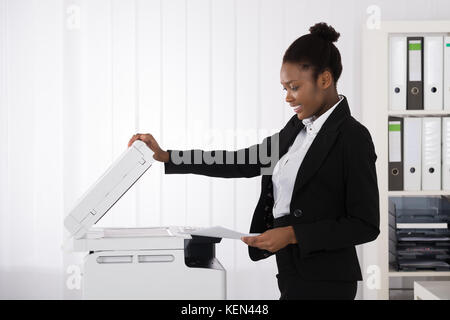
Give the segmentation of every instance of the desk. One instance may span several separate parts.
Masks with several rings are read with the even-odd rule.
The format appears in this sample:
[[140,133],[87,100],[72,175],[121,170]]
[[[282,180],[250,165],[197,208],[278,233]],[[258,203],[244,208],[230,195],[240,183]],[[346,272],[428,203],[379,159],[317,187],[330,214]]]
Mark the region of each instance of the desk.
[[450,300],[450,281],[414,281],[414,300]]

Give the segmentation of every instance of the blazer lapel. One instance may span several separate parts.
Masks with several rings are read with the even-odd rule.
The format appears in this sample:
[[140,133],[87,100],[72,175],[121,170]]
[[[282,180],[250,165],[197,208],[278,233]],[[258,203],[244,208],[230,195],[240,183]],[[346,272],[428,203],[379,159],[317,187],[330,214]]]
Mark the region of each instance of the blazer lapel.
[[[299,133],[304,127],[302,121],[295,117],[290,125],[286,127],[285,132],[281,135],[280,133],[279,140],[279,152],[277,161],[287,152],[289,147],[293,142]],[[272,183],[272,177],[273,171],[271,175],[265,175],[261,178],[264,180],[263,185],[265,188],[270,183]],[[275,161],[274,165],[277,163]]]
[[304,128],[304,123],[303,125],[302,121],[297,118],[295,118],[293,122],[292,126],[290,126],[285,135],[285,137],[280,137],[279,158],[280,159],[287,152],[289,148],[292,144],[301,130]]
[[292,196],[313,176],[320,167],[337,138],[339,125],[351,114],[345,97],[325,121],[306,154],[297,173]]

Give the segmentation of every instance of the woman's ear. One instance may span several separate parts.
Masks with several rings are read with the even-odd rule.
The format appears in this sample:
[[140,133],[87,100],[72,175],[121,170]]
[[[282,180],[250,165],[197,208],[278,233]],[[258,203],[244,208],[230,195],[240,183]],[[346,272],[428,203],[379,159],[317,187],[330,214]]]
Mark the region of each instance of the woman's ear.
[[325,89],[329,88],[332,84],[333,82],[333,78],[331,72],[328,70],[326,70],[320,74],[318,78],[318,85],[319,85],[321,89]]

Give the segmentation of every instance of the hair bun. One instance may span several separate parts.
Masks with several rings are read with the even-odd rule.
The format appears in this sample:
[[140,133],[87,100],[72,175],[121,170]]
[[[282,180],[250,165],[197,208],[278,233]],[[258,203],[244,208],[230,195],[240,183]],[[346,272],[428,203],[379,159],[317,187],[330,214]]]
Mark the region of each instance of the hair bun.
[[309,30],[312,35],[315,35],[327,41],[334,42],[336,42],[340,36],[340,33],[336,32],[336,30],[332,27],[323,22],[319,22],[321,23],[317,23],[313,26],[311,26]]

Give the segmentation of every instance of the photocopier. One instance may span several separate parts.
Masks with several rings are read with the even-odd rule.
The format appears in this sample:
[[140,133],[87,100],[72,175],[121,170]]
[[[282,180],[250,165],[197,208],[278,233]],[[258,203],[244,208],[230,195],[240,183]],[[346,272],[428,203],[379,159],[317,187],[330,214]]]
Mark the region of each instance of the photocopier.
[[82,299],[226,299],[226,271],[215,256],[215,244],[221,241],[221,238],[191,235],[189,231],[196,228],[176,226],[136,228],[98,228],[93,227],[123,195],[151,166],[154,160],[152,150],[143,142],[137,139],[78,200],[65,219],[64,224],[71,236],[69,241],[74,252],[86,252],[82,267]]

